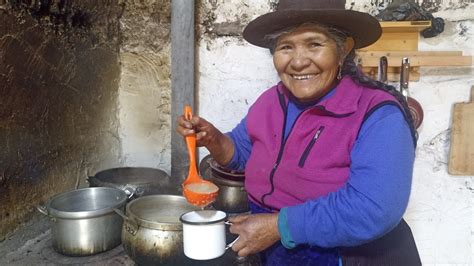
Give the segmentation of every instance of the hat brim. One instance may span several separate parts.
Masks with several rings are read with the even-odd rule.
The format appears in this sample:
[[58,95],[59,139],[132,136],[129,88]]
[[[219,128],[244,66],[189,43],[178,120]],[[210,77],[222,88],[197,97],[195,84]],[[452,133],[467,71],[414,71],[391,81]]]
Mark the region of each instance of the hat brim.
[[339,28],[348,32],[355,42],[355,48],[357,49],[368,46],[378,40],[382,33],[382,29],[378,20],[369,14],[351,10],[346,10],[337,9],[333,10],[290,10],[276,11],[259,16],[248,24],[243,31],[243,36],[245,40],[254,45],[265,48],[270,48],[271,44],[265,36],[286,28],[303,24],[303,23],[314,22]]

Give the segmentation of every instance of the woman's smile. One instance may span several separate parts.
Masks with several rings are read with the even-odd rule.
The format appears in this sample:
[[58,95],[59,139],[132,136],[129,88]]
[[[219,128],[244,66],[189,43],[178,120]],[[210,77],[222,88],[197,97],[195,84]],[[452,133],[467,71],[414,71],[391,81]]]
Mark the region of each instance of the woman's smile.
[[294,78],[293,79],[302,81],[303,80],[309,80],[315,77],[315,75],[311,75],[312,74],[308,75],[290,75]]

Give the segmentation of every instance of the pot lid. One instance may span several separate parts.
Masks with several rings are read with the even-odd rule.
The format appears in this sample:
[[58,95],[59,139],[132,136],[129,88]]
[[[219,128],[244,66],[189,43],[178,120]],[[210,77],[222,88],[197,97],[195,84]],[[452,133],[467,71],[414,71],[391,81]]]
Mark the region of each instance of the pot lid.
[[125,205],[128,198],[125,192],[119,189],[106,187],[96,187],[92,188],[83,188],[62,193],[55,196],[48,200],[46,207],[49,216],[56,218],[75,219],[91,218],[101,216],[105,214],[112,213],[114,208],[119,208]]
[[108,183],[119,184],[131,184],[138,185],[143,184],[164,183],[169,182],[170,177],[166,172],[162,170],[157,168],[137,167],[123,167],[119,168],[114,168],[108,169],[98,172],[92,177],[102,182]]

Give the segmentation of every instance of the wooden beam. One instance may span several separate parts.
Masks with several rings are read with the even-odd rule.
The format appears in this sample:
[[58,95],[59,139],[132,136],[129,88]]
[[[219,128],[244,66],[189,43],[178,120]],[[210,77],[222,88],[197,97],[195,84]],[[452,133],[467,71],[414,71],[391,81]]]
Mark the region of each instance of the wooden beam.
[[195,97],[194,88],[194,61],[195,57],[194,26],[194,20],[195,0],[172,0],[171,19],[171,82],[172,97],[171,110],[171,176],[174,181],[183,181],[188,171],[188,157],[186,147],[182,136],[176,132],[177,123],[176,122],[177,117],[183,113],[184,104],[189,104],[194,108]]

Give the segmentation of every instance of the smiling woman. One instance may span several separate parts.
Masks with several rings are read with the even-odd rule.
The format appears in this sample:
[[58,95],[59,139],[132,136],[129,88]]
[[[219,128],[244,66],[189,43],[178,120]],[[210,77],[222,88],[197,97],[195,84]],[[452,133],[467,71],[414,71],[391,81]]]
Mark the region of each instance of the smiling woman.
[[343,45],[343,50],[341,54],[339,47],[335,37],[331,36],[327,30],[320,26],[308,24],[304,24],[287,33],[281,34],[276,40],[273,56],[273,62],[281,80],[288,90],[301,102],[309,102],[314,101],[325,95],[334,86],[338,79],[336,79],[338,71],[342,69],[344,58],[352,49],[354,45],[352,38],[345,38]]
[[245,170],[245,185],[252,214],[232,217],[230,232],[240,236],[232,248],[240,257],[259,252],[264,265],[412,265],[421,265],[415,243],[409,227],[402,219],[409,199],[416,140],[411,116],[404,98],[392,87],[364,76],[354,63],[355,49],[370,45],[378,39],[381,33],[380,23],[368,14],[344,9],[345,0],[280,0],[276,11],[258,17],[249,23],[243,32],[244,39],[257,46],[269,49],[273,56],[273,63],[281,81],[265,91],[250,108],[248,113],[232,131],[224,134],[203,118],[196,116],[189,120],[179,117],[177,131],[184,136],[196,134],[197,144],[207,148],[216,162],[230,169]]

